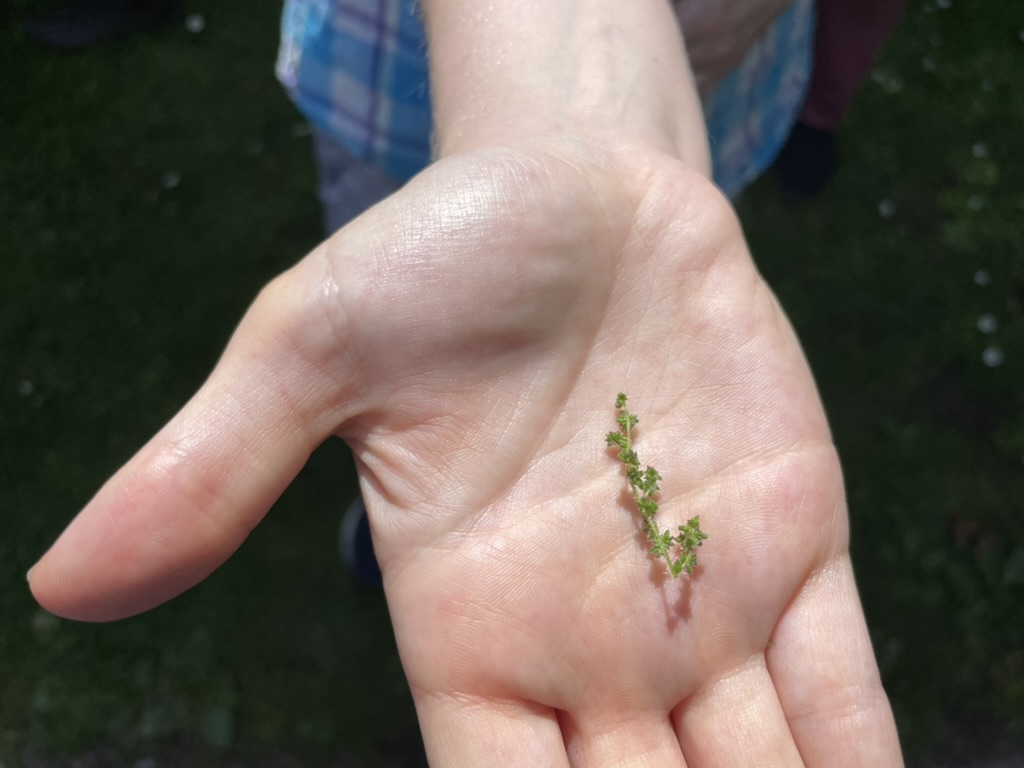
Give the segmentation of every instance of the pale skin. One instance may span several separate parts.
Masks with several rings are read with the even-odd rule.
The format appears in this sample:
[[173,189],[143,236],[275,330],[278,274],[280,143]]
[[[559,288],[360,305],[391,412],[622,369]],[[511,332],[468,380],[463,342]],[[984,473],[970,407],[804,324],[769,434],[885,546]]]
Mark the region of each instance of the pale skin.
[[[849,563],[847,518],[840,469],[823,412],[797,339],[753,264],[734,213],[711,183],[699,108],[670,6],[663,0],[635,0],[625,20],[618,0],[529,0],[500,6],[474,0],[426,2],[440,160],[395,195],[349,225],[264,289],[244,318],[210,378],[182,411],[103,487],[30,573],[31,589],[41,604],[58,615],[101,622],[145,611],[202,580],[239,547],[320,442],[338,434],[355,452],[399,648],[433,766],[643,766],[705,768],[752,766],[897,766],[903,764],[890,710],[881,686]],[[648,554],[618,461],[604,443],[621,389],[640,418],[636,449],[664,474],[659,522],[669,528],[699,513],[707,534],[695,575],[674,582]]]

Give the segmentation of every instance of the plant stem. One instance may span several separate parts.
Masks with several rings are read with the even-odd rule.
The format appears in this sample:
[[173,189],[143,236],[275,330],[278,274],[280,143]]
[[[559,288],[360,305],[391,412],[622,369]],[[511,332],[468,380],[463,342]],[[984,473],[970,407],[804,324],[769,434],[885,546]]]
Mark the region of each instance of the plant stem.
[[685,526],[678,526],[678,535],[668,531],[660,532],[654,518],[660,506],[654,498],[660,490],[661,475],[651,465],[641,471],[639,459],[633,447],[632,432],[639,422],[638,417],[631,413],[626,406],[628,397],[620,392],[615,400],[619,430],[607,433],[606,444],[619,448],[618,458],[625,465],[627,481],[637,507],[643,518],[645,532],[651,545],[650,554],[664,559],[674,579],[684,572],[692,574],[697,564],[696,550],[708,536],[701,530],[699,516],[690,519]]

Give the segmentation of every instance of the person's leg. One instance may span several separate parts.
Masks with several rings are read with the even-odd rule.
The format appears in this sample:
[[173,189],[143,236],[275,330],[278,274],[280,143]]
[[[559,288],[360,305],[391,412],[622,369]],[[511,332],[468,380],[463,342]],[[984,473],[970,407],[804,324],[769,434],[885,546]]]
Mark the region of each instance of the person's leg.
[[798,120],[775,165],[776,175],[783,189],[797,196],[810,198],[820,193],[832,178],[838,165],[836,132],[847,117],[858,90],[870,71],[879,52],[901,18],[906,6],[906,0],[818,0],[813,72],[807,95]]
[[818,19],[815,40],[815,61],[807,98],[801,111],[800,122],[812,128],[833,131],[837,130],[846,118],[858,90],[870,71],[878,54],[903,15],[907,0],[819,0],[817,8]]
[[24,24],[23,30],[26,35],[37,42],[49,47],[67,50],[80,49],[140,32],[153,30],[170,23],[175,18],[178,0],[75,0],[65,7],[46,16]]

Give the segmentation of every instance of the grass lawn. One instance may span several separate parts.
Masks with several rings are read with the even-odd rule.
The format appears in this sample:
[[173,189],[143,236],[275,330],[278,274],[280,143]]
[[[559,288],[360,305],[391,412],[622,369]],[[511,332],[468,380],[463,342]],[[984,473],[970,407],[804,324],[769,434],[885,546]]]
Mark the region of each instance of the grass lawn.
[[[339,563],[335,536],[340,512],[354,491],[354,472],[343,444],[326,444],[239,554],[200,587],[149,614],[112,625],[90,626],[58,620],[36,608],[25,587],[24,572],[106,477],[166,420],[204,379],[245,306],[264,282],[305,254],[321,233],[309,143],[300,119],[273,78],[279,0],[194,5],[207,22],[199,35],[183,27],[68,57],[45,53],[21,38],[14,24],[31,6],[26,0],[9,5],[0,32],[0,464],[0,766],[56,766],[88,753],[97,765],[399,765],[416,750],[417,727],[381,596],[356,589]],[[1024,20],[1013,3],[932,2],[916,3],[863,93],[842,142],[844,166],[826,195],[810,205],[788,203],[765,178],[742,199],[740,209],[754,253],[801,335],[828,409],[847,477],[858,576],[876,648],[910,756],[1024,733],[1024,388],[1024,139]]]

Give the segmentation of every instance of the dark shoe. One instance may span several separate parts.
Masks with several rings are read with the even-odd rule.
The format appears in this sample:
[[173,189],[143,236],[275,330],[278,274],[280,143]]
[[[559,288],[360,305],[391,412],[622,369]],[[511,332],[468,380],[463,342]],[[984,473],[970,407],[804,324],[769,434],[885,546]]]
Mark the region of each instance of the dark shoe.
[[839,159],[835,132],[817,129],[798,122],[794,127],[788,139],[773,166],[774,173],[780,185],[784,191],[794,196],[805,199],[811,199],[819,195],[833,178],[838,167]]
[[68,50],[80,49],[117,38],[125,37],[137,32],[150,30],[172,22],[178,0],[77,0],[65,9],[47,18],[25,24],[22,29],[33,40],[47,46]]
[[382,584],[382,575],[375,556],[369,523],[365,507],[361,498],[356,498],[345,512],[341,523],[340,542],[342,560],[352,573],[357,583],[364,587],[379,588]]

